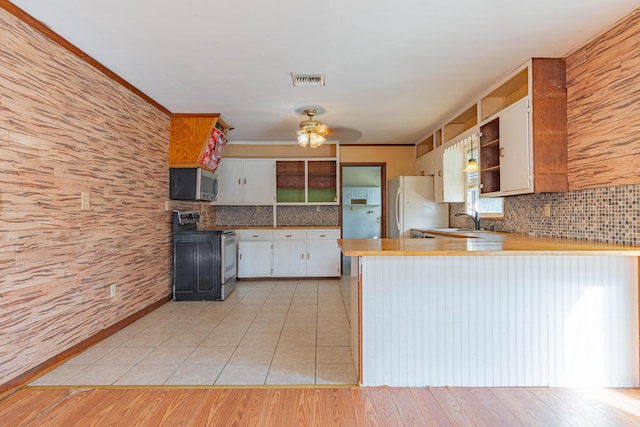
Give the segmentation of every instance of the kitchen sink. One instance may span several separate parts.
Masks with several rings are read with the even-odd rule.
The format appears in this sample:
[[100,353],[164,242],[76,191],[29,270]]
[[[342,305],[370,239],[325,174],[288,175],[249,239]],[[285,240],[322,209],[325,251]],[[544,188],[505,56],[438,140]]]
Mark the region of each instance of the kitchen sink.
[[486,230],[480,230],[460,228],[433,228],[424,231],[427,233],[431,232],[434,235],[438,235],[445,236],[463,238],[469,238],[486,237],[491,236],[493,232]]

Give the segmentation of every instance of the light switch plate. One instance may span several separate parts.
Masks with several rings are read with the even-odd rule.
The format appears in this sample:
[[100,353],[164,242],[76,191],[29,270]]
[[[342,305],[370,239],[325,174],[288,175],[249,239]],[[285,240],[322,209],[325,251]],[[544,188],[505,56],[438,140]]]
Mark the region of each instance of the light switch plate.
[[81,209],[84,210],[89,210],[90,208],[90,194],[87,192],[81,192]]

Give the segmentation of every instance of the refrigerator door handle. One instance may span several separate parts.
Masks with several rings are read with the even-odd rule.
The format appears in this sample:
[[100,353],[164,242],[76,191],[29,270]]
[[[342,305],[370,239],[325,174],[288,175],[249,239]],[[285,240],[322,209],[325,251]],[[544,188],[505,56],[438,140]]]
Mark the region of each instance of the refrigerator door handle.
[[395,206],[396,218],[396,225],[399,232],[401,232],[400,227],[399,214],[400,216],[400,208],[399,201],[401,194],[399,190],[396,194]]

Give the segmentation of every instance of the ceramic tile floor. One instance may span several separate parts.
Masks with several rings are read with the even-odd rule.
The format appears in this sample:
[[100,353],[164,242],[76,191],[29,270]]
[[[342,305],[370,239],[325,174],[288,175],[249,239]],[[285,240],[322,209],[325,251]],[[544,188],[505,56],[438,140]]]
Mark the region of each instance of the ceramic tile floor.
[[349,295],[349,281],[347,277],[341,280],[239,281],[236,289],[226,301],[170,302],[33,381],[30,385],[282,385],[353,384],[357,381],[350,350]]

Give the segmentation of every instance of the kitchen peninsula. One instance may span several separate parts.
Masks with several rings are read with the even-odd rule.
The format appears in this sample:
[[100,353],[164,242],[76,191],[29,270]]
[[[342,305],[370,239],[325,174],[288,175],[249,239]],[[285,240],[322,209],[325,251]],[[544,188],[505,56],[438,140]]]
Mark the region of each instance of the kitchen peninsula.
[[352,266],[352,350],[361,385],[420,386],[581,386],[639,387],[638,320],[638,247],[502,233],[470,232],[464,236],[460,233],[441,233],[425,239],[342,239],[339,243],[344,255],[355,257]]

